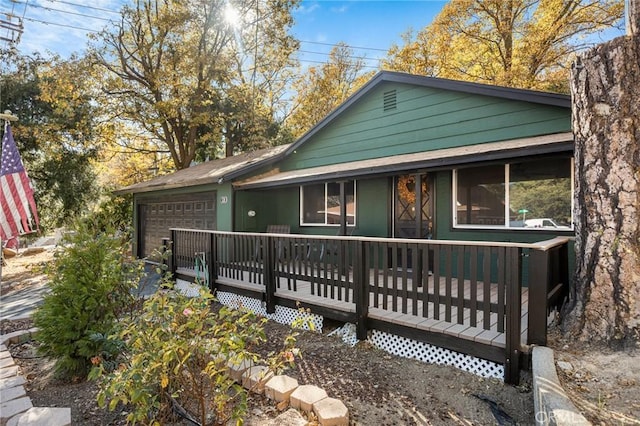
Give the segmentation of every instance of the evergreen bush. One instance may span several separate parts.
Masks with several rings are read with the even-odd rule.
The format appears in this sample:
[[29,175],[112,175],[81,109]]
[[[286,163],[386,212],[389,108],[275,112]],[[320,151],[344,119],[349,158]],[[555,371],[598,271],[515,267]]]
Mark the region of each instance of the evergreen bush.
[[114,236],[109,230],[101,231],[84,224],[68,235],[64,245],[56,254],[48,271],[51,290],[34,315],[34,323],[38,328],[37,339],[41,343],[40,352],[56,360],[56,371],[63,377],[85,377],[91,366],[91,359],[98,355],[107,358],[116,356],[117,348],[96,337],[113,333],[116,321],[125,312],[130,312],[135,300],[132,294],[132,289],[141,277],[143,269],[141,263],[127,258],[128,242]]

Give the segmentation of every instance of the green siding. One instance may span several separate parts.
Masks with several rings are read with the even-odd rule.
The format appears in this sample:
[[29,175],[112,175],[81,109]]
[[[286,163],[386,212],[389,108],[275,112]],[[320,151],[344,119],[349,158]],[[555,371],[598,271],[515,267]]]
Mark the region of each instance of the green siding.
[[[387,156],[425,151],[570,131],[571,126],[569,109],[471,94],[386,82],[373,90],[323,129],[314,135],[282,163],[282,170],[291,170]],[[397,90],[397,109],[385,112],[382,108],[383,93],[393,89]]]
[[[298,202],[298,187],[287,187],[269,190],[240,191],[236,192],[237,207],[236,210],[236,231],[249,232],[265,232],[268,225],[283,224],[289,224],[293,233],[297,227],[299,211]],[[250,210],[255,211],[255,215],[252,219],[247,215]]]
[[379,177],[374,179],[361,180],[357,181],[357,219],[356,228],[354,235],[378,237],[391,237],[391,201],[392,191],[390,178]]
[[[233,194],[234,194],[231,183],[223,183],[223,184],[215,186],[217,193],[217,224],[218,230],[231,231],[233,230],[233,225],[232,218],[234,201],[233,198]],[[222,200],[226,200],[225,204]]]
[[[290,224],[292,233],[315,235],[337,235],[339,226],[299,226],[299,186],[282,188],[268,190],[240,191],[236,193],[237,206],[236,211],[236,230],[248,232],[264,232],[269,224]],[[390,180],[386,178],[376,178],[357,181],[356,229],[353,231],[353,235],[373,236],[384,237],[390,236],[390,201],[391,193]],[[255,211],[256,215],[252,219],[247,213],[251,210]]]

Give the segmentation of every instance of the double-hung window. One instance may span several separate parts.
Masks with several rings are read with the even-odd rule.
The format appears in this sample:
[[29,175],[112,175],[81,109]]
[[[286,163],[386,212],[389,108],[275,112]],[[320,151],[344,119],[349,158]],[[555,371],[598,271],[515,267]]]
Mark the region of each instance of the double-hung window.
[[572,230],[573,192],[573,159],[567,157],[464,168],[454,170],[453,223],[456,228],[473,227],[534,229],[535,228],[545,229]]
[[[300,187],[300,225],[339,225],[341,222],[341,210],[340,183],[336,182],[324,183],[304,185]],[[351,226],[355,225],[356,186],[354,181],[344,182],[344,187],[346,203],[347,224]]]

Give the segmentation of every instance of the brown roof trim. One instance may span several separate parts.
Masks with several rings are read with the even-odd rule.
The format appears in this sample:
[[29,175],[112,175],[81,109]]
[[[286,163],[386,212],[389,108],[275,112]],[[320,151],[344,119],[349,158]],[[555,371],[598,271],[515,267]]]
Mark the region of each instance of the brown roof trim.
[[243,153],[235,156],[206,162],[143,182],[127,186],[114,191],[115,194],[140,193],[218,183],[228,181],[250,173],[255,170],[273,163],[282,157],[289,145],[283,145],[246,153]]

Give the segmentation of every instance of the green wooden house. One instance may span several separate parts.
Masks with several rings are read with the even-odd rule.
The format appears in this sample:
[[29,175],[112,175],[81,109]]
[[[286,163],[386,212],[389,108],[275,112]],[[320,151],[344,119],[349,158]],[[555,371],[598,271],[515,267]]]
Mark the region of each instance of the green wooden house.
[[358,91],[293,144],[205,163],[120,190],[135,195],[135,254],[145,258],[168,237],[172,242],[170,266],[177,279],[204,277],[217,294],[250,297],[242,303],[274,313],[277,305],[295,310],[300,302],[315,314],[355,324],[358,340],[391,333],[382,340],[389,342],[400,336],[443,349],[437,357],[457,358],[456,352],[475,359],[462,362],[471,366],[476,358],[503,365],[505,381],[516,383],[532,346],[546,344],[548,313],[568,296],[570,279],[574,161],[570,103],[568,96],[381,71]]
[[558,235],[572,235],[573,145],[569,96],[389,72],[380,72],[352,96],[293,144],[207,163],[125,188],[120,191],[135,193],[137,254],[145,257],[171,227],[190,227],[231,231],[263,232],[272,224],[289,225],[291,233],[435,239],[532,242]]

